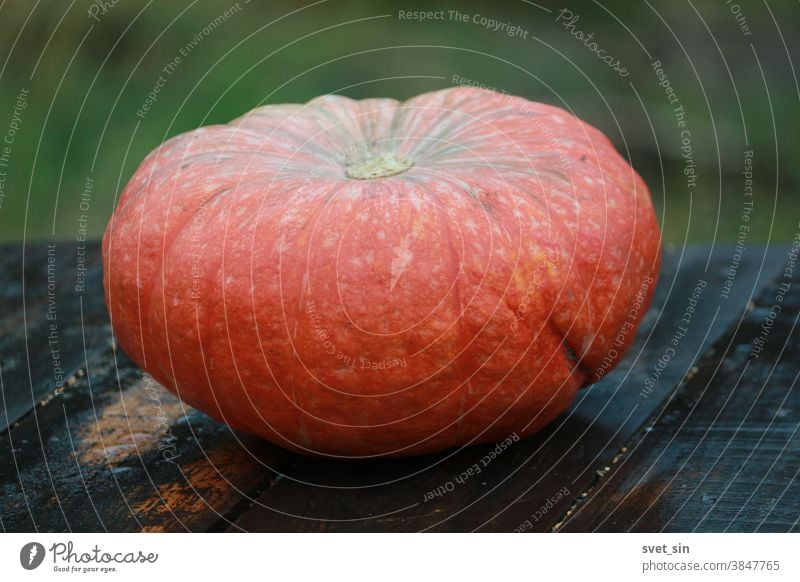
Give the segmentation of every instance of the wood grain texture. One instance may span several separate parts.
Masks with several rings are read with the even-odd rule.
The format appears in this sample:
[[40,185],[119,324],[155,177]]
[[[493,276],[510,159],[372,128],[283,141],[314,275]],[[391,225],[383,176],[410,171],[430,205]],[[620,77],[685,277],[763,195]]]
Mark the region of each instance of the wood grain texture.
[[800,398],[797,382],[800,371],[800,334],[797,327],[800,314],[800,275],[788,267],[758,295],[739,326],[731,330],[706,355],[697,372],[645,425],[628,444],[630,452],[574,510],[562,527],[566,531],[712,532],[797,531],[800,518],[800,480],[800,439],[798,417]]
[[147,377],[123,355],[110,350],[96,354],[87,367],[69,380],[65,391],[40,404],[31,414],[0,439],[0,464],[4,469],[0,483],[0,516],[6,531],[204,531],[218,527],[247,495],[257,493],[271,478],[270,468],[286,453],[257,439],[237,434],[191,408],[187,408]]
[[77,292],[79,258],[77,245],[73,243],[49,243],[43,242],[10,248],[8,255],[18,262],[15,266],[5,262],[0,268],[3,276],[0,327],[0,379],[2,383],[2,397],[0,401],[0,433],[32,410],[36,403],[59,387],[68,376],[84,365],[86,355],[96,352],[110,337],[108,318],[99,292],[101,288],[100,249],[96,242],[83,247],[80,261],[85,291]]

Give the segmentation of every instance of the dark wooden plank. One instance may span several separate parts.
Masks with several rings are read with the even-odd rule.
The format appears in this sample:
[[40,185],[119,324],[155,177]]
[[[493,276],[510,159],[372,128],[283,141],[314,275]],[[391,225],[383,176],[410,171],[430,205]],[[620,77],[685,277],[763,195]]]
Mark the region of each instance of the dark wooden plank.
[[13,299],[20,294],[22,278],[21,267],[22,263],[23,243],[16,244],[7,244],[0,246],[0,280],[3,284],[0,288],[0,321],[9,316],[17,306],[12,306],[8,300]]
[[94,355],[87,367],[69,380],[63,393],[49,397],[18,425],[0,438],[0,466],[5,467],[0,477],[0,522],[7,531],[202,531],[225,528],[241,506],[251,501],[276,476],[270,469],[289,453],[263,442],[237,433],[184,405],[148,378],[119,351],[116,360],[111,350]]
[[800,332],[797,327],[800,314],[800,269],[789,270],[788,263],[775,281],[758,296],[739,328],[731,331],[702,363],[699,370],[628,444],[629,452],[573,511],[562,528],[568,531],[699,531],[708,532],[797,531],[800,518],[800,480],[800,436],[797,412],[800,407],[800,391],[797,384],[800,367]]
[[[0,315],[0,330],[5,334],[16,329],[22,320],[22,296],[23,284],[26,289],[26,301],[39,304],[45,300],[48,275],[47,262],[49,249],[47,240],[33,243],[5,245],[0,247]],[[72,265],[63,259],[54,263],[54,276],[57,281],[63,280],[68,274],[72,274]],[[98,262],[100,256],[98,243],[91,243],[88,248],[89,260],[93,263]],[[56,253],[60,247],[63,253],[66,243],[56,243]]]
[[[78,243],[66,242],[57,243],[41,242],[28,244],[24,248],[20,246],[4,247],[20,263],[15,267],[6,263],[1,281],[3,310],[0,319],[0,386],[2,390],[0,401],[0,433],[32,410],[36,403],[54,390],[73,372],[84,364],[84,347],[91,354],[102,348],[110,337],[110,329],[102,297],[100,247],[98,242],[84,244],[79,257]],[[80,276],[86,290],[76,291]],[[79,263],[85,271],[79,272]]]
[[[666,249],[662,275],[655,299],[632,350],[617,371],[581,394],[567,414],[538,436],[515,443],[491,459],[491,444],[408,460],[359,463],[340,463],[296,458],[282,470],[281,479],[263,493],[256,503],[237,520],[236,527],[250,531],[455,531],[476,530],[499,531],[546,531],[553,528],[572,504],[620,457],[621,448],[686,375],[692,375],[695,361],[743,312],[751,296],[780,265],[784,249],[749,248],[740,257],[732,285],[725,282],[736,253],[734,247],[722,246],[709,253],[708,248]],[[699,279],[707,283],[673,358],[646,393],[642,392],[656,365],[675,336]],[[445,490],[441,497],[431,492]]]

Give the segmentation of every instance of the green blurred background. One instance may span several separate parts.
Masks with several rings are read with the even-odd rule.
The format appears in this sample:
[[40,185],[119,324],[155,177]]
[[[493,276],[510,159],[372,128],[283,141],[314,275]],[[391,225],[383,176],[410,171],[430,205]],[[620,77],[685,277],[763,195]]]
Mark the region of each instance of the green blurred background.
[[[791,240],[796,234],[800,217],[797,170],[800,147],[798,84],[790,62],[800,63],[798,2],[570,2],[357,2],[334,0],[320,2],[194,1],[154,2],[4,1],[0,15],[0,132],[13,141],[6,149],[0,177],[0,240],[75,239],[83,213],[90,237],[101,237],[117,196],[143,157],[166,138],[205,124],[225,122],[262,103],[303,102],[322,93],[403,98],[452,85],[456,77],[567,108],[604,131],[649,183],[667,242],[736,241],[744,203],[744,151],[753,150],[754,207],[746,241]],[[697,186],[691,190],[682,169],[680,129],[650,63],[660,60],[685,111],[696,166]],[[562,7],[579,16],[574,28],[587,33],[631,72],[623,79],[556,20]],[[469,20],[413,21],[400,19],[398,11],[458,9]],[[527,38],[490,30],[471,19],[476,14],[519,27]],[[161,75],[164,79],[156,100],[143,118],[136,115]],[[167,75],[162,69],[184,50],[180,65]],[[82,199],[88,177],[92,191]]]

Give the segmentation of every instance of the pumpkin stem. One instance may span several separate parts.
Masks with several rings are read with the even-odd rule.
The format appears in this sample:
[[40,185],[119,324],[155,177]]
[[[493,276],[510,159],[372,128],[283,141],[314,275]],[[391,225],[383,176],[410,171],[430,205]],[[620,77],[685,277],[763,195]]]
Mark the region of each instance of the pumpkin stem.
[[386,152],[368,160],[351,164],[346,169],[346,175],[350,178],[363,180],[381,178],[399,174],[407,170],[413,166],[413,162],[403,157],[390,152]]

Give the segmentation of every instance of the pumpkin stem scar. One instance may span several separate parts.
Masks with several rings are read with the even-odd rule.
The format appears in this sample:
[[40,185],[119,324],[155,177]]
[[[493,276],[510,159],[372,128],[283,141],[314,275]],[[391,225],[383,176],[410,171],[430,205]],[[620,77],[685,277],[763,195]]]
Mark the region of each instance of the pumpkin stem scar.
[[413,162],[404,157],[388,152],[362,162],[350,164],[346,169],[346,174],[349,178],[362,180],[382,178],[402,173],[413,166]]

